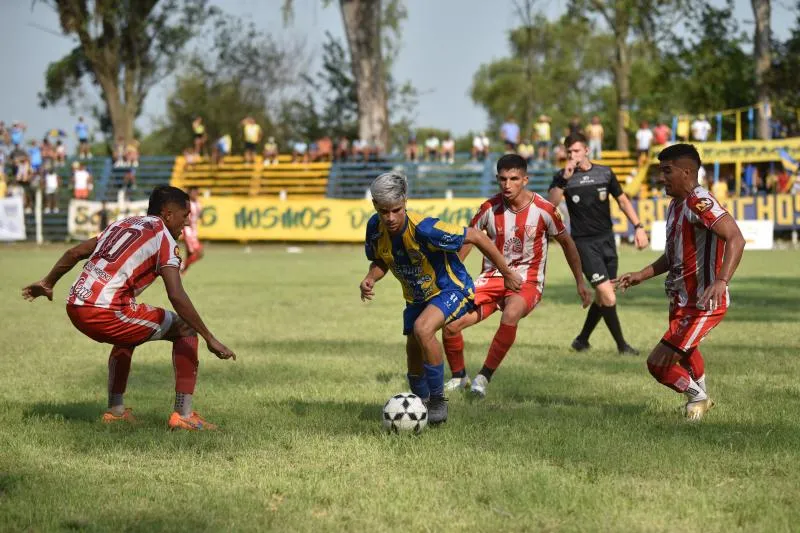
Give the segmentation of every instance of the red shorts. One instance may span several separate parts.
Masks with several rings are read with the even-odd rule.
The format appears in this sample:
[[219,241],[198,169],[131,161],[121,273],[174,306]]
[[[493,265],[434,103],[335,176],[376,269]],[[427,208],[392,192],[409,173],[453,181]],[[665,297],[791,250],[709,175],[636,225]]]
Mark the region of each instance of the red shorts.
[[149,341],[161,339],[167,332],[176,318],[173,312],[143,304],[139,304],[119,310],[114,310],[89,306],[67,305],[67,313],[73,324],[77,329],[95,341],[124,346],[134,346]]
[[[480,276],[474,280],[475,290],[474,304],[481,314],[481,319],[488,317],[491,313],[498,309],[503,309],[505,302],[505,298],[511,295],[517,295],[522,296],[527,305],[525,315],[529,314],[535,307],[541,299],[541,293],[537,284],[526,282],[523,283],[519,292],[514,292],[505,288],[503,277],[488,277]],[[487,304],[495,304],[494,308]]]
[[87,189],[75,189],[74,192],[74,198],[77,199],[88,199],[89,195],[89,190]]
[[197,235],[195,231],[188,227],[183,228],[183,237],[189,252],[190,253],[196,253],[202,250],[202,246]]
[[725,316],[727,308],[719,309],[711,312],[693,308],[670,306],[669,328],[662,338],[663,342],[685,353],[691,352],[713,328],[717,326]]

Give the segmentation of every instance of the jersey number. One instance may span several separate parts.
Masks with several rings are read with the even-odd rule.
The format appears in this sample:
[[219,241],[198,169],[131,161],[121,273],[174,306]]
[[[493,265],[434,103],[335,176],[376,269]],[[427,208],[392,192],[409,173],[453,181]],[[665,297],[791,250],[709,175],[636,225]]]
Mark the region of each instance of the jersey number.
[[109,231],[109,235],[107,236],[98,252],[97,257],[105,260],[109,263],[115,262],[142,234],[141,230],[133,228],[126,228],[114,227]]

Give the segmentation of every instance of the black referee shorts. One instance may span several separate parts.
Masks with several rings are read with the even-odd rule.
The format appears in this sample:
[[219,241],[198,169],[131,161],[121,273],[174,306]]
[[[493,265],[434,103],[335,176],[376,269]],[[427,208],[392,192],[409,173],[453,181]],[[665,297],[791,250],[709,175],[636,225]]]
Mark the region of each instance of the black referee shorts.
[[574,238],[575,243],[581,259],[583,273],[591,285],[595,287],[601,283],[617,278],[618,260],[614,235],[609,235]]

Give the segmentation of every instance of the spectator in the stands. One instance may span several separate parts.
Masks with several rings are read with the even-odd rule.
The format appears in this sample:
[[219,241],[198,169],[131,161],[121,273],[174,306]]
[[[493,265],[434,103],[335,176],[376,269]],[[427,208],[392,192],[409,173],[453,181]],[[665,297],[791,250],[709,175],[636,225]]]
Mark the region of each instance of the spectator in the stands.
[[586,134],[589,144],[589,158],[596,161],[602,159],[602,147],[604,136],[604,129],[600,121],[600,117],[596,115],[592,117],[591,122],[586,128]]
[[714,196],[719,202],[723,202],[727,201],[729,192],[728,188],[728,184],[726,179],[719,179],[713,183],[711,187],[711,191]]
[[657,146],[666,145],[670,140],[671,133],[671,129],[662,121],[658,121],[656,125],[653,129],[653,144]]
[[193,147],[187,147],[183,150],[184,164],[184,171],[192,171],[195,165],[198,161],[199,157]]
[[213,147],[212,152],[212,159],[215,164],[221,166],[224,164],[224,158],[231,154],[232,144],[232,140],[231,135],[227,133],[218,138]]
[[61,140],[57,140],[55,147],[55,161],[56,165],[61,166],[65,165],[66,161],[66,147]]
[[126,146],[125,159],[127,166],[138,167],[139,163],[139,142],[135,139],[131,139]]
[[93,188],[93,178],[86,168],[84,164],[77,161],[75,161],[72,166],[73,170],[72,177],[72,182],[73,194],[75,199],[88,199],[90,192]]
[[206,129],[201,116],[196,116],[192,123],[194,150],[198,156],[202,156],[205,150],[205,145],[207,138]]
[[10,135],[11,143],[15,150],[21,148],[23,144],[24,140],[24,133],[27,128],[25,124],[18,121],[14,121],[10,130]]
[[350,153],[350,144],[348,139],[344,136],[340,136],[336,145],[336,150],[335,157],[337,161],[342,162],[347,161],[349,157]]
[[520,129],[513,116],[509,116],[501,126],[500,131],[500,137],[505,146],[506,153],[511,153],[515,152],[520,139]]
[[332,161],[333,157],[333,141],[329,136],[325,135],[317,141],[317,149],[312,161],[323,161],[327,162]]
[[445,139],[441,145],[441,161],[444,163],[454,164],[455,146],[455,142],[449,132]]
[[262,137],[262,129],[253,118],[248,116],[244,118],[241,122],[243,128],[244,146],[244,158],[246,163],[250,163],[254,162],[255,153],[258,145]]
[[440,139],[433,132],[425,139],[425,161],[437,161],[439,157],[440,153]]
[[308,162],[308,143],[299,139],[298,141],[294,142],[292,146],[292,162],[295,163],[304,162]]
[[644,166],[649,157],[649,153],[654,134],[650,129],[648,121],[641,121],[639,129],[636,134],[637,156],[637,163],[639,167]]
[[545,161],[549,159],[549,153],[551,146],[552,137],[551,126],[551,118],[543,113],[534,125],[534,136],[538,159],[540,161]]
[[568,130],[565,136],[572,135],[580,133],[582,134],[582,125],[581,120],[579,116],[575,115],[570,120],[568,124]]
[[418,162],[418,148],[416,134],[412,129],[409,134],[405,149],[405,159],[410,162]]
[[56,155],[54,146],[53,146],[48,137],[45,137],[42,142],[41,147],[41,152],[43,163],[45,169],[52,168],[55,164]]
[[125,159],[126,149],[126,144],[124,139],[122,136],[118,136],[115,143],[114,152],[114,167],[124,167],[126,163]]
[[45,205],[44,214],[59,213],[57,201],[58,190],[60,186],[60,178],[59,176],[53,167],[48,167],[45,173],[44,184]]
[[263,149],[263,166],[268,166],[272,164],[278,164],[279,160],[279,153],[278,146],[273,136],[268,137]]
[[28,150],[28,155],[30,163],[32,173],[32,177],[39,175],[42,168],[43,162],[43,158],[41,149],[39,143],[35,140],[30,141],[30,147]]
[[88,124],[84,121],[84,117],[80,116],[76,125],[75,126],[75,131],[78,142],[78,155],[79,159],[84,159],[91,158],[92,154],[91,153],[89,139],[89,129]]
[[517,154],[524,159],[529,166],[533,162],[536,151],[533,142],[529,143],[522,139],[517,148]]
[[33,202],[31,184],[33,172],[32,171],[30,162],[27,155],[22,155],[15,158],[15,164],[16,168],[15,177],[15,184],[18,187],[23,198],[24,208],[26,213],[32,212],[32,206]]
[[699,142],[706,142],[713,127],[702,113],[691,124],[691,131],[693,140]]
[[473,161],[484,161],[488,157],[490,146],[488,136],[487,137],[484,131],[479,134],[476,134],[473,138],[471,154]]
[[125,191],[126,198],[129,198],[131,192],[136,190],[136,168],[129,168],[123,177],[122,189]]
[[8,145],[10,142],[10,136],[8,130],[4,121],[0,121],[0,146]]

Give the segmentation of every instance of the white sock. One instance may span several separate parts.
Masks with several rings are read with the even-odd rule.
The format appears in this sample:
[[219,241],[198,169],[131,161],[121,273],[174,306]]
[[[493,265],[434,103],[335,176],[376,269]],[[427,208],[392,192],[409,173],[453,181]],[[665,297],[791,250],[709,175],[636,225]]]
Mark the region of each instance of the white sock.
[[697,384],[703,391],[707,393],[707,391],[705,379],[705,375],[704,375],[699,378],[695,380]]
[[698,384],[694,379],[690,378],[690,382],[688,387],[684,393],[686,396],[689,402],[693,402],[705,400],[707,399],[707,395],[703,389]]

